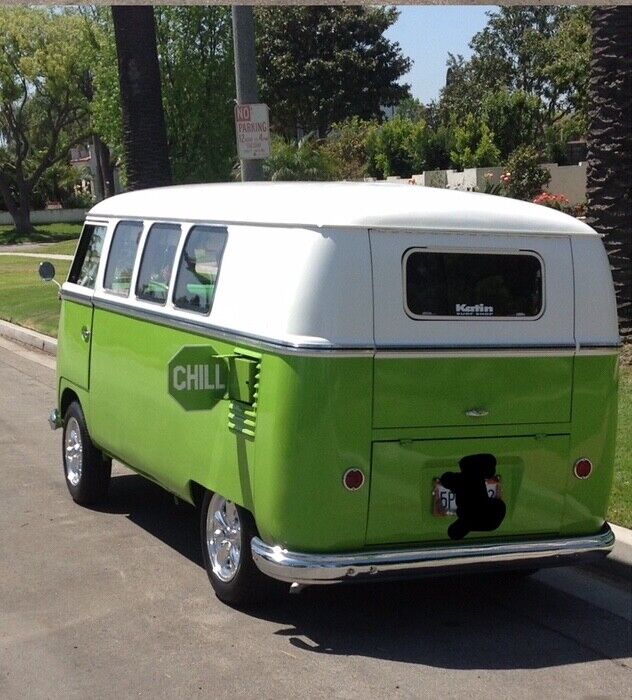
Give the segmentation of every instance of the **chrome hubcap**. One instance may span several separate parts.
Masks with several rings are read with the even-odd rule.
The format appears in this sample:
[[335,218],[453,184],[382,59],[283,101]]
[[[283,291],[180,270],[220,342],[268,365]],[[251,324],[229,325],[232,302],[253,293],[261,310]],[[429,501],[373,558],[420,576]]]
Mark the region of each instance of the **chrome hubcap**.
[[81,478],[82,470],[82,444],[79,426],[75,418],[71,417],[68,421],[66,428],[64,445],[65,455],[66,478],[72,486],[77,486]]
[[241,556],[241,525],[238,512],[234,503],[228,501],[218,494],[214,494],[209,505],[206,524],[206,546],[214,574],[223,582],[230,582],[237,573]]

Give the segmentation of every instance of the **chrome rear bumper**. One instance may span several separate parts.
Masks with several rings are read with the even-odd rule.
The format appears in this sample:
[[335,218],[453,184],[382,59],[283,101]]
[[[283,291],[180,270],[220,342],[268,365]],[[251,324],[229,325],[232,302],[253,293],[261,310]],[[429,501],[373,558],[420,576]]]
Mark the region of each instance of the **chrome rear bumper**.
[[286,582],[304,584],[330,584],[353,580],[372,579],[379,577],[400,578],[504,569],[537,568],[548,566],[571,565],[607,555],[613,549],[615,538],[607,522],[600,532],[591,536],[570,537],[505,543],[491,542],[398,550],[365,551],[361,552],[321,554],[291,552],[278,546],[270,546],[257,537],[253,538],[251,544],[254,562],[265,575]]

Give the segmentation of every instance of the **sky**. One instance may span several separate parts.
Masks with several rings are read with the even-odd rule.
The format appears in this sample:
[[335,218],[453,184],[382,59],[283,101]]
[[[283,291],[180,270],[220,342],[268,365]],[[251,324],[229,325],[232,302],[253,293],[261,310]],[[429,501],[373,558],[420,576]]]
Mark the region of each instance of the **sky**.
[[425,103],[438,98],[439,91],[445,83],[447,52],[468,56],[472,55],[468,45],[473,35],[484,27],[487,22],[485,12],[497,8],[493,6],[468,6],[399,6],[400,16],[397,22],[385,33],[389,39],[399,42],[404,54],[413,60],[413,65],[409,73],[401,81],[410,84],[412,95]]

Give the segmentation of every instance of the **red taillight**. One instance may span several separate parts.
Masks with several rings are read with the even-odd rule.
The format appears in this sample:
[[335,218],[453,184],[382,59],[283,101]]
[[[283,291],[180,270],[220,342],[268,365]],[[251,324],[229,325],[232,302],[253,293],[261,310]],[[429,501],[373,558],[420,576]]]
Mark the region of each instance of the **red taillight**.
[[592,474],[593,468],[593,464],[589,459],[585,458],[581,458],[574,464],[574,473],[577,478],[582,479],[586,479]]
[[354,491],[359,489],[363,486],[365,478],[363,472],[359,469],[348,469],[343,476],[343,483],[346,488],[351,491]]

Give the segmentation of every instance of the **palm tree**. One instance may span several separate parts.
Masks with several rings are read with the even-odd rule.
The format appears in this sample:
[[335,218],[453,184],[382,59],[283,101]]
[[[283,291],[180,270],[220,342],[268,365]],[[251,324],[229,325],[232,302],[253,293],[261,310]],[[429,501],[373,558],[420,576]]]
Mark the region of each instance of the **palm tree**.
[[593,47],[589,85],[589,119],[587,169],[587,189],[588,223],[604,236],[604,242],[610,258],[616,292],[621,336],[628,342],[632,341],[632,6],[595,6],[592,19]]
[[112,12],[117,50],[123,127],[123,135],[128,189],[138,189],[172,184],[172,180],[161,91],[160,73],[157,53],[154,11],[152,6],[127,6],[113,5]]

